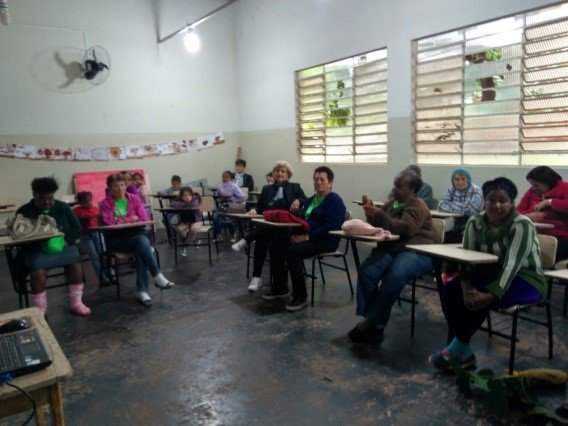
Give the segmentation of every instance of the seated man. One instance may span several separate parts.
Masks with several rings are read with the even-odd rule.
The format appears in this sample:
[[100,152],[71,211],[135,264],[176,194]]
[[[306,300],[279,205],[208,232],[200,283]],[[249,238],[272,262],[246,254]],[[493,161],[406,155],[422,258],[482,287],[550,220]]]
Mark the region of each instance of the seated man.
[[34,178],[31,184],[33,199],[28,203],[20,207],[16,213],[31,219],[36,219],[42,214],[50,216],[56,221],[58,228],[63,232],[64,236],[53,237],[46,241],[22,245],[22,256],[24,264],[31,275],[31,298],[33,305],[39,308],[45,316],[47,309],[47,303],[46,284],[48,269],[65,266],[68,279],[69,289],[70,311],[74,314],[80,316],[90,316],[91,310],[82,303],[83,285],[83,275],[80,255],[75,243],[81,235],[81,224],[67,203],[55,199],[54,196],[59,187],[57,182],[52,177]]
[[290,235],[287,233],[270,244],[269,251],[271,257],[272,279],[272,288],[261,296],[268,300],[288,297],[287,273],[289,272],[292,280],[292,298],[286,307],[287,311],[298,311],[307,305],[307,295],[303,264],[303,259],[322,253],[336,251],[340,238],[328,236],[328,232],[332,230],[340,230],[345,218],[346,208],[340,196],[331,190],[335,173],[328,167],[324,166],[315,169],[313,177],[315,194],[304,203],[300,212],[300,217],[306,220],[310,229],[310,233],[294,234]]
[[376,343],[382,335],[390,317],[392,307],[403,288],[411,279],[433,270],[431,257],[406,250],[406,244],[434,244],[434,234],[432,220],[429,209],[423,201],[417,198],[417,194],[422,186],[422,179],[414,172],[407,169],[397,175],[394,181],[393,196],[383,207],[376,207],[368,197],[364,197],[363,206],[368,222],[374,226],[380,227],[400,236],[399,240],[382,243],[363,261],[358,271],[357,294],[357,315],[364,317],[347,335],[353,343]]

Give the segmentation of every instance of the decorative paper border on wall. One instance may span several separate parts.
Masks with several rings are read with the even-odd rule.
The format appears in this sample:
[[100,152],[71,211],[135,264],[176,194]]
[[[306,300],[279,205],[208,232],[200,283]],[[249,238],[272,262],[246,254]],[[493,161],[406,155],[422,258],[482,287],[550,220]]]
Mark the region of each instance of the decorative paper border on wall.
[[138,145],[92,148],[71,148],[65,147],[43,148],[32,145],[0,144],[0,157],[34,160],[79,161],[108,161],[132,159],[141,159],[169,155],[176,155],[205,149],[225,143],[223,131],[213,135],[201,136],[194,139],[147,145]]

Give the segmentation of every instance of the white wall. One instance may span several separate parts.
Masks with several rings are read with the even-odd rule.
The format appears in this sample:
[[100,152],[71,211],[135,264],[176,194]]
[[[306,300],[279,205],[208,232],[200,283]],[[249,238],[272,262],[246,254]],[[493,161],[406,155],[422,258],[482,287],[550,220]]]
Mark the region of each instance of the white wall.
[[[185,53],[180,36],[161,44],[157,44],[157,28],[162,36],[224,4],[221,0],[169,1],[149,0],[53,0],[47,1],[11,0],[13,24],[9,26],[0,25],[0,142],[27,143],[43,146],[112,146],[116,144],[157,143],[224,130],[227,135],[227,145],[200,153],[120,163],[33,162],[22,160],[0,159],[0,197],[19,194],[26,200],[29,195],[29,182],[33,176],[55,173],[65,189],[69,187],[72,173],[77,171],[140,167],[148,171],[156,187],[168,185],[171,174],[178,173],[188,180],[204,176],[214,181],[220,181],[220,170],[233,165],[239,131],[234,30],[234,7],[228,7],[198,29],[203,49],[196,55]],[[67,86],[66,67],[57,64],[59,58],[66,64],[82,60],[84,34],[88,45],[100,45],[106,48],[111,58],[111,74],[105,84],[95,87],[78,78]]]
[[[251,170],[257,175],[267,171],[276,159],[291,160],[297,170],[297,178],[306,189],[311,189],[310,177],[313,165],[299,163],[295,143],[295,114],[294,71],[311,66],[387,46],[388,53],[389,165],[334,166],[336,174],[335,189],[347,199],[359,198],[362,192],[384,198],[390,189],[394,175],[414,160],[411,144],[411,43],[413,39],[552,3],[545,0],[473,0],[359,0],[355,1],[335,0],[243,0],[237,4],[236,31],[241,141]],[[530,167],[472,167],[471,171],[475,181],[480,184],[485,180],[501,174],[513,179],[523,191],[527,185],[524,177]],[[452,166],[423,166],[424,179],[433,185],[436,195],[441,195],[449,183]],[[568,178],[568,169],[558,171]]]

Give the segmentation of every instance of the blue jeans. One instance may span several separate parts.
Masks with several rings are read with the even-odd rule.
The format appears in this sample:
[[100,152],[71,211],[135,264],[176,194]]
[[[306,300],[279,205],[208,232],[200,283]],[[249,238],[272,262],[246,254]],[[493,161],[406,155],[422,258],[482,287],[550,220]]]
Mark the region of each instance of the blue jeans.
[[90,259],[92,267],[98,279],[100,275],[100,271],[101,267],[99,258],[104,249],[105,248],[101,246],[101,242],[104,247],[104,240],[95,232],[87,234],[82,234],[80,238],[78,243],[79,249],[87,253]]
[[154,277],[160,273],[159,267],[152,251],[152,248],[149,240],[144,234],[138,234],[127,239],[111,238],[110,250],[114,252],[132,252],[134,255],[136,260],[137,288],[138,291],[148,291],[148,280],[147,271]]
[[30,272],[42,269],[50,269],[80,262],[81,260],[78,248],[75,246],[66,246],[60,253],[48,254],[41,252],[29,252],[24,254],[24,259],[26,266]]
[[[390,318],[392,307],[403,288],[411,279],[433,271],[433,265],[430,257],[407,251],[390,254],[378,249],[374,249],[360,266],[358,273],[357,290],[357,307],[356,314],[369,319],[379,326],[386,326]],[[382,284],[379,288],[379,283],[382,279]]]

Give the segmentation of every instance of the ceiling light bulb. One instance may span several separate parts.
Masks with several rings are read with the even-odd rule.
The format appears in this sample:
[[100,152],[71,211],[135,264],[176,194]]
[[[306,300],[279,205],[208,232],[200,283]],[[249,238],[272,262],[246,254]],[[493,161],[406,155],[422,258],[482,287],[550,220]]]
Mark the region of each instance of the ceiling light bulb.
[[192,30],[190,30],[185,34],[184,39],[184,45],[186,50],[191,53],[195,53],[199,50],[200,46],[200,40],[196,33]]

